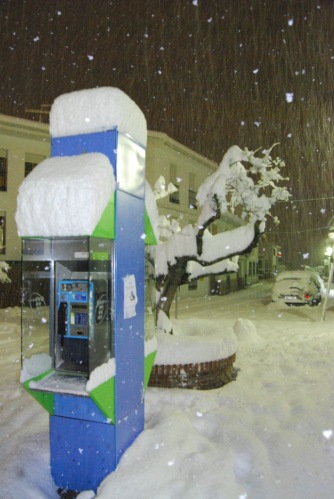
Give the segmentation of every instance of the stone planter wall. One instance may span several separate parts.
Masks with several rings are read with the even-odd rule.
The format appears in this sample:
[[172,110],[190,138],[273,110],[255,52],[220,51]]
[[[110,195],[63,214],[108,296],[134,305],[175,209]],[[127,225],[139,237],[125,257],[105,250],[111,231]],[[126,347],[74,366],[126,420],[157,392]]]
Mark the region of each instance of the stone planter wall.
[[227,358],[214,361],[192,364],[154,365],[152,371],[148,385],[150,387],[173,388],[182,388],[204,390],[212,389],[220,387],[235,379],[236,375],[236,371],[233,365],[237,356],[235,354]]

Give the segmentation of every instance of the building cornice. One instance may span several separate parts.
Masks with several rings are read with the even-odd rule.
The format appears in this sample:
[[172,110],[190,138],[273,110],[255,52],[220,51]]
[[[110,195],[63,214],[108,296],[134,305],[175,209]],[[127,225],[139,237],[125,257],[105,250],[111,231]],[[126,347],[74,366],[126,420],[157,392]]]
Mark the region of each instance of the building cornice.
[[30,137],[39,138],[43,140],[50,140],[49,129],[48,124],[37,122],[30,120],[22,118],[0,114],[0,132],[4,134],[13,136],[18,137]]
[[181,153],[189,157],[189,158],[193,159],[209,168],[213,171],[217,170],[218,165],[215,161],[210,160],[172,138],[167,135],[166,133],[162,132],[153,131],[149,130],[148,133],[148,138],[156,139],[162,142],[165,146],[170,148],[177,152]]

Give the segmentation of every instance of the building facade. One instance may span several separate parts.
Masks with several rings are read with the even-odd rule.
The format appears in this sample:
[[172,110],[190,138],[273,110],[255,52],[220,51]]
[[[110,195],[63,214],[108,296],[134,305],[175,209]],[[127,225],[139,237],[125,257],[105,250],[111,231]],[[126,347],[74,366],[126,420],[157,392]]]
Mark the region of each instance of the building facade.
[[260,239],[258,247],[258,274],[261,279],[267,279],[276,275],[278,272],[286,270],[285,266],[282,260],[282,254],[280,246],[269,243],[265,234],[263,234]]
[[[48,124],[12,117],[0,114],[0,259],[9,262],[12,266],[21,259],[21,242],[18,236],[15,220],[16,202],[18,189],[25,176],[39,163],[50,155],[50,138]],[[196,196],[198,189],[205,179],[217,169],[218,165],[162,133],[149,130],[146,152],[146,178],[153,187],[159,176],[163,176],[167,184],[171,182],[177,189],[170,195],[157,201],[160,214],[177,219],[182,226],[196,222],[198,215]],[[204,296],[211,294],[224,294],[257,282],[259,278],[259,256],[257,247],[251,254],[239,258],[239,272],[235,273],[201,278],[181,287],[179,295]],[[211,226],[212,234],[240,226],[240,220],[236,217],[229,214]],[[0,305],[4,300],[0,293]]]
[[0,237],[0,259],[10,261],[20,260],[21,256],[21,243],[17,233],[15,220],[16,202],[18,188],[26,175],[31,171],[34,166],[50,155],[50,138],[47,125],[23,119],[0,115],[0,222],[1,226]]

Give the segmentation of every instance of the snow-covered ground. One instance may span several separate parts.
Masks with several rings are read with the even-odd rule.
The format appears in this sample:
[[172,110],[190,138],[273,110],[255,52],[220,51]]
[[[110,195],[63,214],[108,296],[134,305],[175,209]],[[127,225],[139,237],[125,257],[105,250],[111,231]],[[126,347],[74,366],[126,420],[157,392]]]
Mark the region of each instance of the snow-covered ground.
[[[117,470],[106,478],[100,487],[96,497],[119,499],[221,499],[280,499],[285,498],[308,499],[333,498],[334,481],[334,307],[330,302],[325,322],[321,322],[322,307],[285,308],[270,303],[270,283],[265,282],[226,296],[181,300],[178,307],[178,318],[209,318],[218,322],[222,329],[237,325],[238,348],[236,366],[239,370],[237,380],[219,389],[207,391],[148,389],[146,396],[146,429],[124,455]],[[0,498],[58,498],[49,470],[48,415],[23,389],[19,383],[20,321],[18,309],[0,310],[0,446]],[[93,493],[82,493],[81,497],[93,497]]]

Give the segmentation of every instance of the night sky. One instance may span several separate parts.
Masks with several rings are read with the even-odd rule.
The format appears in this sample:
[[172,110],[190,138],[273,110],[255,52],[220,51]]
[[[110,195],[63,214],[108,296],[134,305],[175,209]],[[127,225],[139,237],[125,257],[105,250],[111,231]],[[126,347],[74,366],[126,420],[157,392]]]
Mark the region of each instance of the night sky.
[[296,268],[321,263],[329,223],[334,213],[333,173],[334,163],[333,101],[334,91],[334,0],[44,0],[0,0],[1,55],[0,113],[31,118],[25,109],[52,103],[55,97],[66,92],[100,86],[116,86],[127,93],[145,113],[149,129],[167,133],[171,137],[218,163],[228,147],[235,144],[251,149],[266,148],[279,141],[274,153],[285,159],[287,183],[293,202],[276,207],[275,213],[282,219],[278,229],[268,222],[268,238],[282,246],[284,258]]

